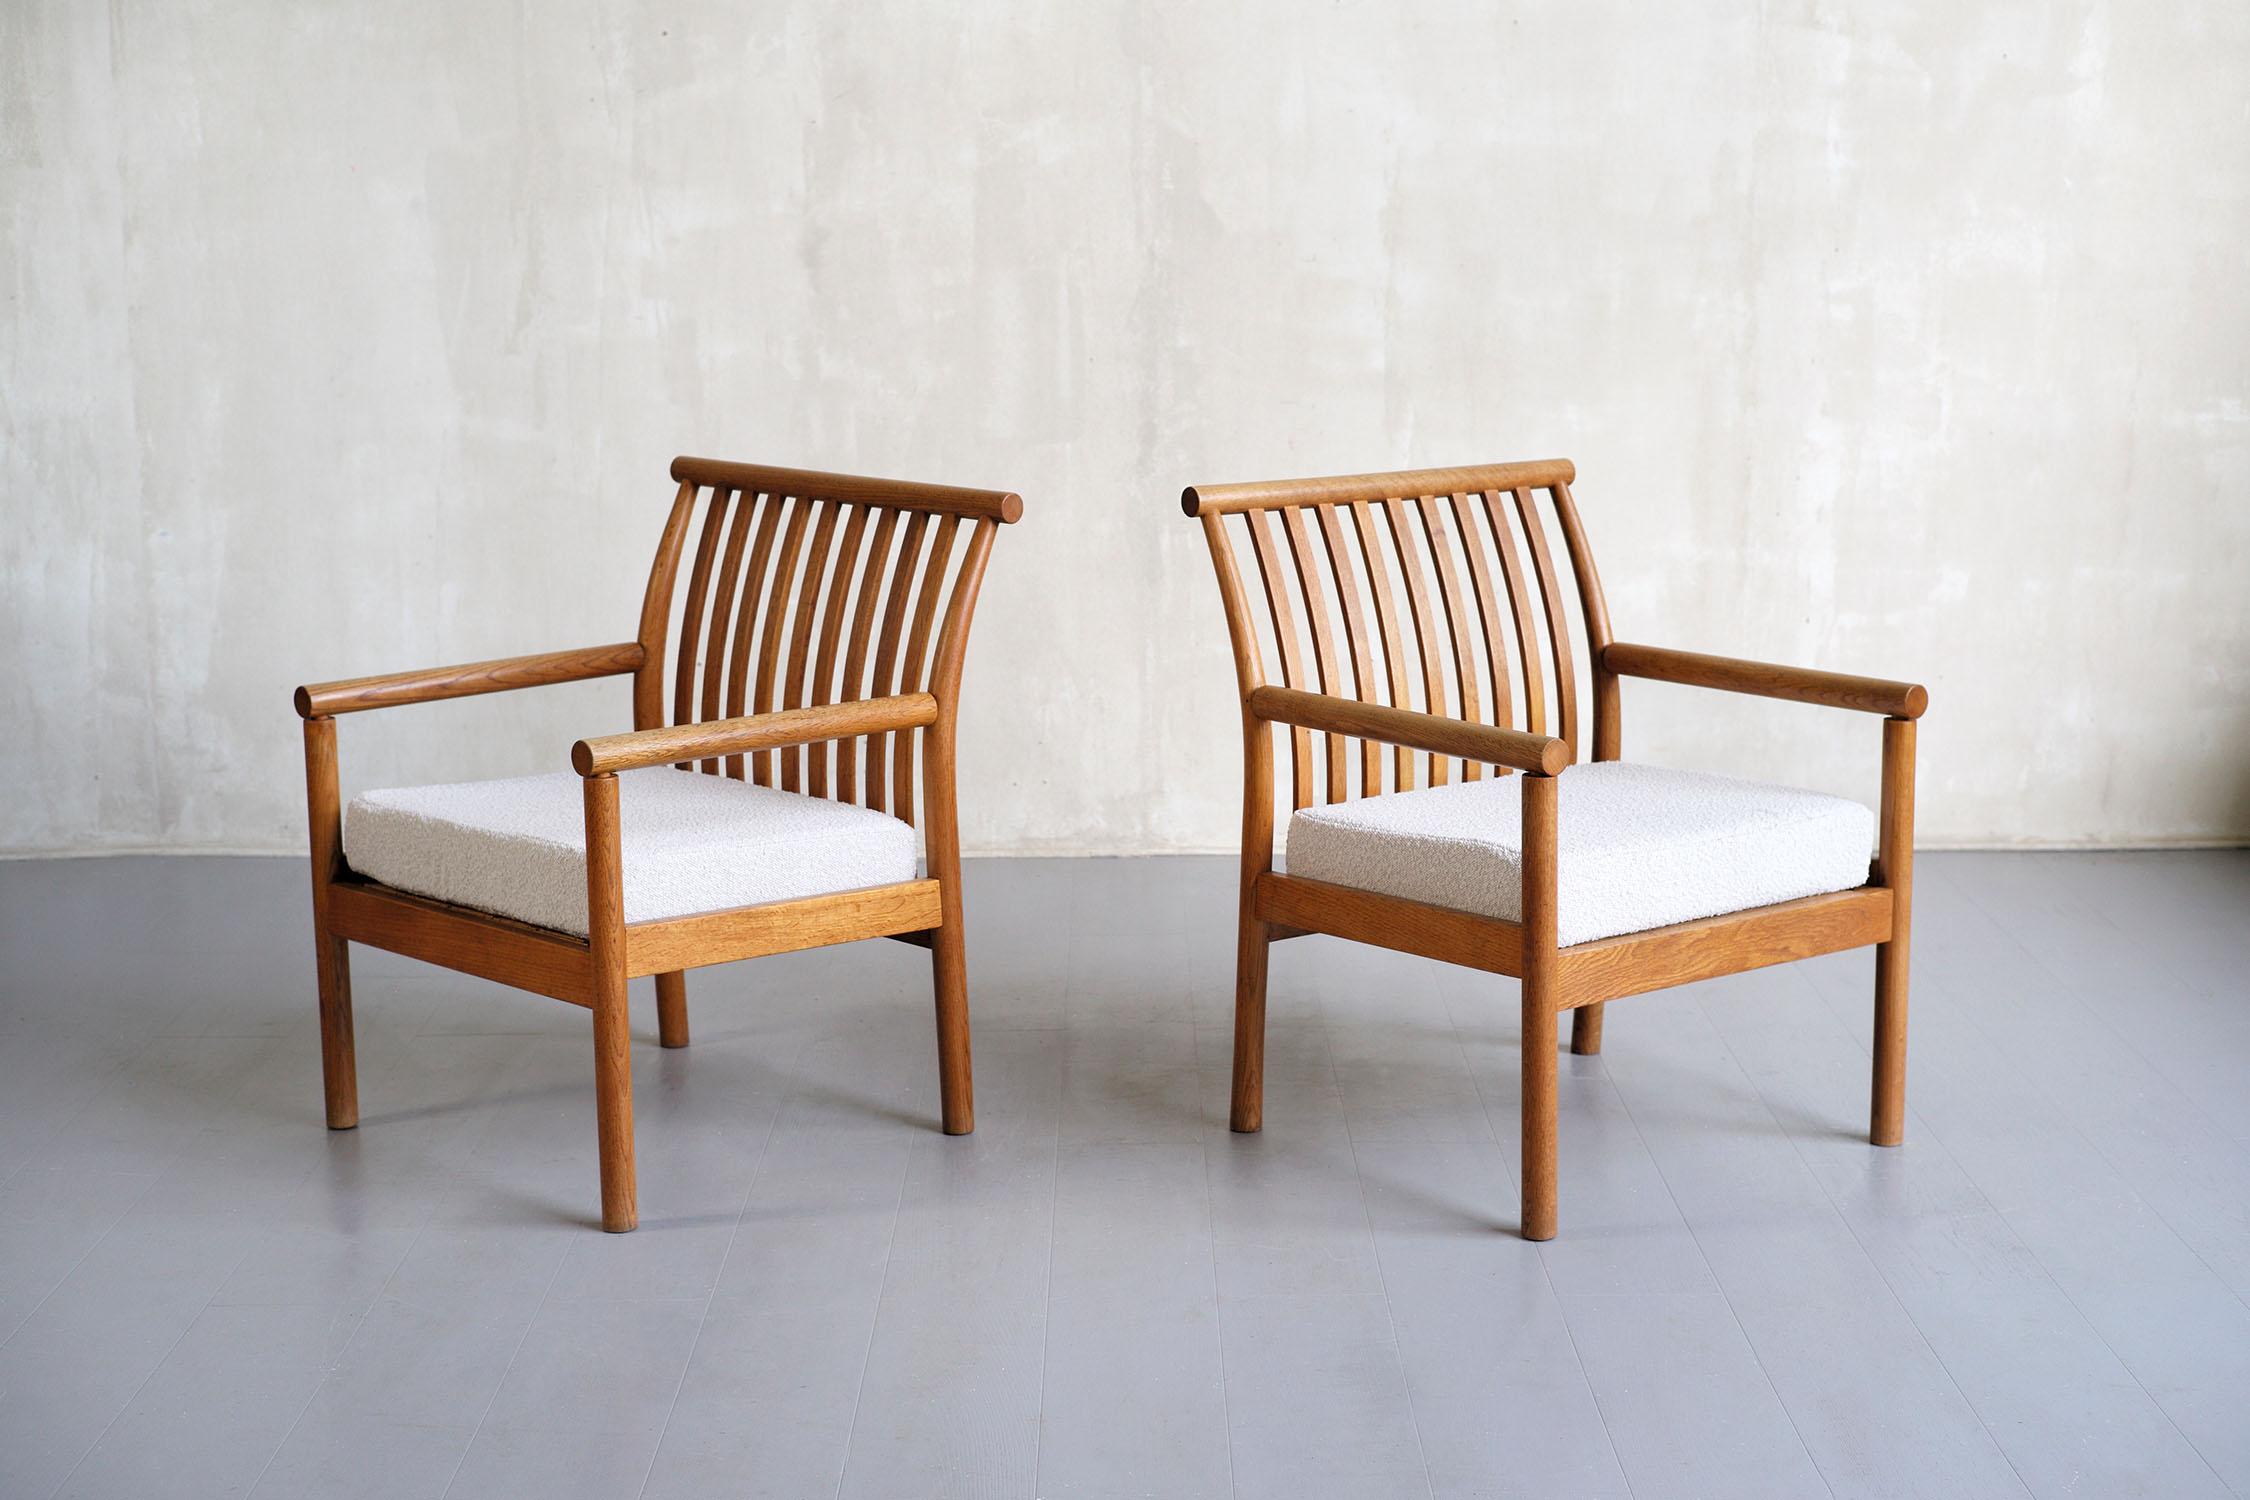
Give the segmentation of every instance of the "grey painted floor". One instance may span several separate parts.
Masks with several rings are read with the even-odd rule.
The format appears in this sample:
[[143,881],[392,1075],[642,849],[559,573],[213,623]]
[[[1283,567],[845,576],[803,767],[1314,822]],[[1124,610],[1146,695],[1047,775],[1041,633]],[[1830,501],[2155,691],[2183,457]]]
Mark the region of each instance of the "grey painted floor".
[[2250,854],[1926,856],[1921,866],[1909,1145],[1881,1153],[1864,1144],[1869,957],[1850,955],[1618,1004],[1602,1059],[1563,1059],[1562,1237],[1541,1248],[1516,1239],[1513,985],[1315,938],[1276,949],[1267,1131],[1244,1139],[1225,1130],[1231,899],[1223,860],[977,862],[970,901],[980,1131],[960,1141],[937,1136],[924,954],[887,942],[731,967],[692,979],[693,1049],[659,1052],[648,995],[637,995],[641,1231],[599,1234],[585,1013],[359,950],[362,1128],[321,1129],[302,866],[279,860],[126,860],[0,864],[0,1496],[1574,1496],[2250,1496]]

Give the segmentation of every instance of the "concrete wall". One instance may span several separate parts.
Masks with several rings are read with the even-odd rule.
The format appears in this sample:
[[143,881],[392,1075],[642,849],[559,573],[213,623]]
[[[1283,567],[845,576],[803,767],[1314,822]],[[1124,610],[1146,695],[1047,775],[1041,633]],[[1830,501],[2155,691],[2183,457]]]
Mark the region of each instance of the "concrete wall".
[[[1174,499],[1183,482],[1568,454],[1623,636],[1927,680],[1921,815],[1930,842],[2179,841],[2250,836],[2250,14],[2238,0],[1643,6],[1164,5],[506,4],[466,0],[350,6],[13,0],[0,7],[0,850],[299,847],[302,783],[289,689],[299,681],[625,636],[680,450],[1018,488],[1030,510],[997,551],[971,660],[963,760],[967,840],[984,851],[1222,848],[1234,837],[1237,758],[1229,669],[1208,562]],[[624,723],[621,683],[352,720],[343,734],[347,786],[562,767],[570,739]],[[1873,794],[1872,721],[1649,686],[1627,691],[1629,752]]]

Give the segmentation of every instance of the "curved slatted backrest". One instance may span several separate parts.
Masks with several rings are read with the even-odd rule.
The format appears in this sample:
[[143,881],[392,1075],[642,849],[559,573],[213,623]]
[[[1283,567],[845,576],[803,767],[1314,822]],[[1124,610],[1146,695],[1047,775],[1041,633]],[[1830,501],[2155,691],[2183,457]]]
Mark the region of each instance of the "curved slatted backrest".
[[681,457],[671,467],[679,486],[647,586],[639,636],[647,658],[635,681],[635,728],[651,728],[903,693],[928,692],[940,701],[939,721],[928,728],[707,760],[681,767],[864,805],[916,821],[916,740],[925,734],[950,740],[962,656],[983,568],[997,526],[1018,519],[1022,502],[1011,494]]
[[[1190,488],[1182,505],[1205,526],[1235,640],[1243,694],[1267,681],[1365,701],[1555,735],[1579,747],[1581,730],[1576,663],[1582,656],[1593,667],[1595,757],[1616,758],[1617,720],[1615,682],[1598,664],[1610,636],[1606,605],[1569,486],[1575,471],[1567,460],[1530,463]],[[1507,771],[1364,741],[1290,728],[1290,794],[1295,807]]]

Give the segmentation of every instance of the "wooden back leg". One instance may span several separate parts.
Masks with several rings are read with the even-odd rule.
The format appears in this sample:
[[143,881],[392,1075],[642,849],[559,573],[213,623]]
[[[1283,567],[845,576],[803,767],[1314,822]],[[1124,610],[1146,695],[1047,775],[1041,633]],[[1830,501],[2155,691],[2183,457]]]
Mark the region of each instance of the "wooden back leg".
[[316,924],[317,979],[326,1120],[330,1130],[354,1129],[358,1123],[355,1050],[347,941],[329,935]]
[[1588,1056],[1599,1055],[1601,1048],[1604,1003],[1597,1002],[1574,1009],[1572,1015],[1571,1049],[1574,1055]]
[[926,845],[928,874],[940,883],[941,925],[930,935],[940,1083],[941,1127],[946,1135],[968,1135],[974,1130],[973,1070],[965,968],[965,938],[956,799],[952,704],[947,703],[929,737],[925,790],[927,814]]
[[973,1073],[965,973],[965,943],[957,881],[945,881],[940,895],[945,921],[932,936],[932,961],[940,1078],[941,1128],[946,1135],[969,1135],[974,1129]]
[[1254,1133],[1262,1129],[1263,1058],[1267,983],[1270,939],[1268,926],[1251,915],[1246,893],[1238,933],[1236,1002],[1230,1128],[1237,1133]]
[[661,1046],[667,1048],[684,1048],[690,1043],[684,972],[676,971],[655,975],[655,982]]

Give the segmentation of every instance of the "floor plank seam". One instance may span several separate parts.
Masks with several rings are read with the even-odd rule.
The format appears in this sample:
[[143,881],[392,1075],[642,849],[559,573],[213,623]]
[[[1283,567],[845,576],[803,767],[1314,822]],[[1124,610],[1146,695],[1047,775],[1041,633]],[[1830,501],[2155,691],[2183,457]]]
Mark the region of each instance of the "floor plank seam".
[[556,1256],[555,1265],[538,1300],[517,1337],[509,1360],[480,1412],[479,1417],[439,1499],[449,1500],[462,1470],[472,1455],[486,1423],[520,1357],[568,1262],[568,1250]]
[[1413,1428],[1425,1495],[1434,1495],[1435,1487],[1410,1373],[1407,1367],[1379,1239],[1375,1232],[1373,1215],[1367,1201],[1365,1177],[1349,1108],[1337,1076],[1332,1037],[1328,1052],[1330,1085],[1335,1090],[1353,1167],[1354,1184],[1368,1236],[1369,1251],[1374,1260],[1391,1343],[1391,1351]]
[[749,1176],[726,1245],[712,1274],[711,1286],[675,1387],[636,1496],[645,1496],[662,1454],[665,1438],[669,1435],[680,1397],[688,1379],[723,1282],[726,1269],[771,1152],[772,1143],[788,1101],[786,1097],[771,1111],[760,1144],[757,1162]]
[[[2051,1112],[2053,1128],[2072,1137],[2088,1156],[2100,1161],[2121,1188],[2143,1207],[2211,1277],[2220,1290],[2242,1301],[2242,1297],[2156,1206],[2142,1195],[2137,1180],[2060,1109],[2054,1096],[2037,1078],[2006,1057],[2007,1053],[1971,1005],[1959,1005],[1960,1020],[1980,1037],[1989,1066],[2003,1066],[2021,1083],[2025,1091]],[[2014,1218],[1995,1201],[1937,1131],[1917,1115],[1909,1117],[1930,1140],[1938,1144],[1964,1180],[1974,1187],[1996,1220],[2008,1228],[2050,1286],[2078,1318],[2085,1331],[2094,1338],[2187,1447],[2225,1489],[2233,1491],[2172,1412],[2086,1311],[2031,1243],[2023,1238]],[[2079,1009],[2107,1029],[2079,993],[2034,959],[2034,966],[2053,984],[2069,990]],[[1979,906],[1993,930],[2007,936],[2027,958],[2031,956],[2014,934]],[[1962,992],[1951,984],[1931,978],[1923,983],[1958,1001]],[[1843,1024],[1835,1009],[1836,999],[1824,995],[1825,1008],[1836,1024]],[[1964,891],[1962,898],[1977,906],[1974,896]]]
[[911,1178],[914,1152],[902,1151],[899,1179],[886,1246],[883,1275],[878,1284],[875,1312],[869,1321],[869,1333],[855,1390],[852,1421],[847,1425],[842,1462],[839,1466],[834,1500],[841,1500],[847,1480],[861,1411],[864,1403],[867,1374],[881,1327],[882,1306],[889,1289],[898,1236],[904,1216],[907,1185]]
[[[1608,1412],[1604,1408],[1559,1291],[1554,1282],[1547,1243],[1533,1246],[1547,1292],[1571,1350],[1579,1379],[1599,1421],[1614,1470],[1625,1485],[1629,1500],[1637,1500],[1637,1492],[1622,1458]],[[1508,1164],[1499,1122],[1495,1117],[1481,1071],[1471,1065],[1470,1079],[1493,1140],[1502,1177],[1511,1196],[1521,1193],[1518,1170]],[[1449,1001],[1445,1007],[1458,1044],[1467,1053],[1467,1041],[1461,1037],[1459,1022]]]
[[[1770,1099],[1748,1067],[1744,1066],[1722,1029],[1712,1022],[1699,997],[1697,1003],[1718,1040],[1745,1078],[1804,1170],[1860,1253],[1924,1348],[2003,1462],[2007,1464],[2028,1500],[2034,1493],[2028,1480],[2000,1440],[1988,1419],[1960,1383],[1959,1378],[1932,1341],[1884,1269],[1867,1247],[1857,1228],[1835,1200],[1826,1183],[1807,1158],[1798,1135],[1775,1113]],[[1911,1139],[1926,1129],[1910,1108],[1907,1121]],[[1837,1018],[1823,1006],[1833,1023]]]
[[1219,1363],[1222,1426],[1227,1439],[1228,1487],[1230,1495],[1239,1495],[1239,1487],[1234,1454],[1234,1431],[1226,1370],[1224,1316],[1224,1300],[1221,1295],[1217,1254],[1217,1197],[1212,1182],[1212,1163],[1208,1145],[1199,1145],[1206,1196],[1206,1238],[1212,1277],[1213,1323]]
[[1726,1307],[1736,1329],[1775,1402],[1782,1413],[1814,1473],[1835,1500],[1834,1485],[1805,1438],[1795,1413],[1790,1409],[1726,1287],[1680,1201],[1660,1158],[1648,1145],[1647,1136],[1612,1071],[1604,1067],[1601,1076],[1622,1109],[1684,1229]]

